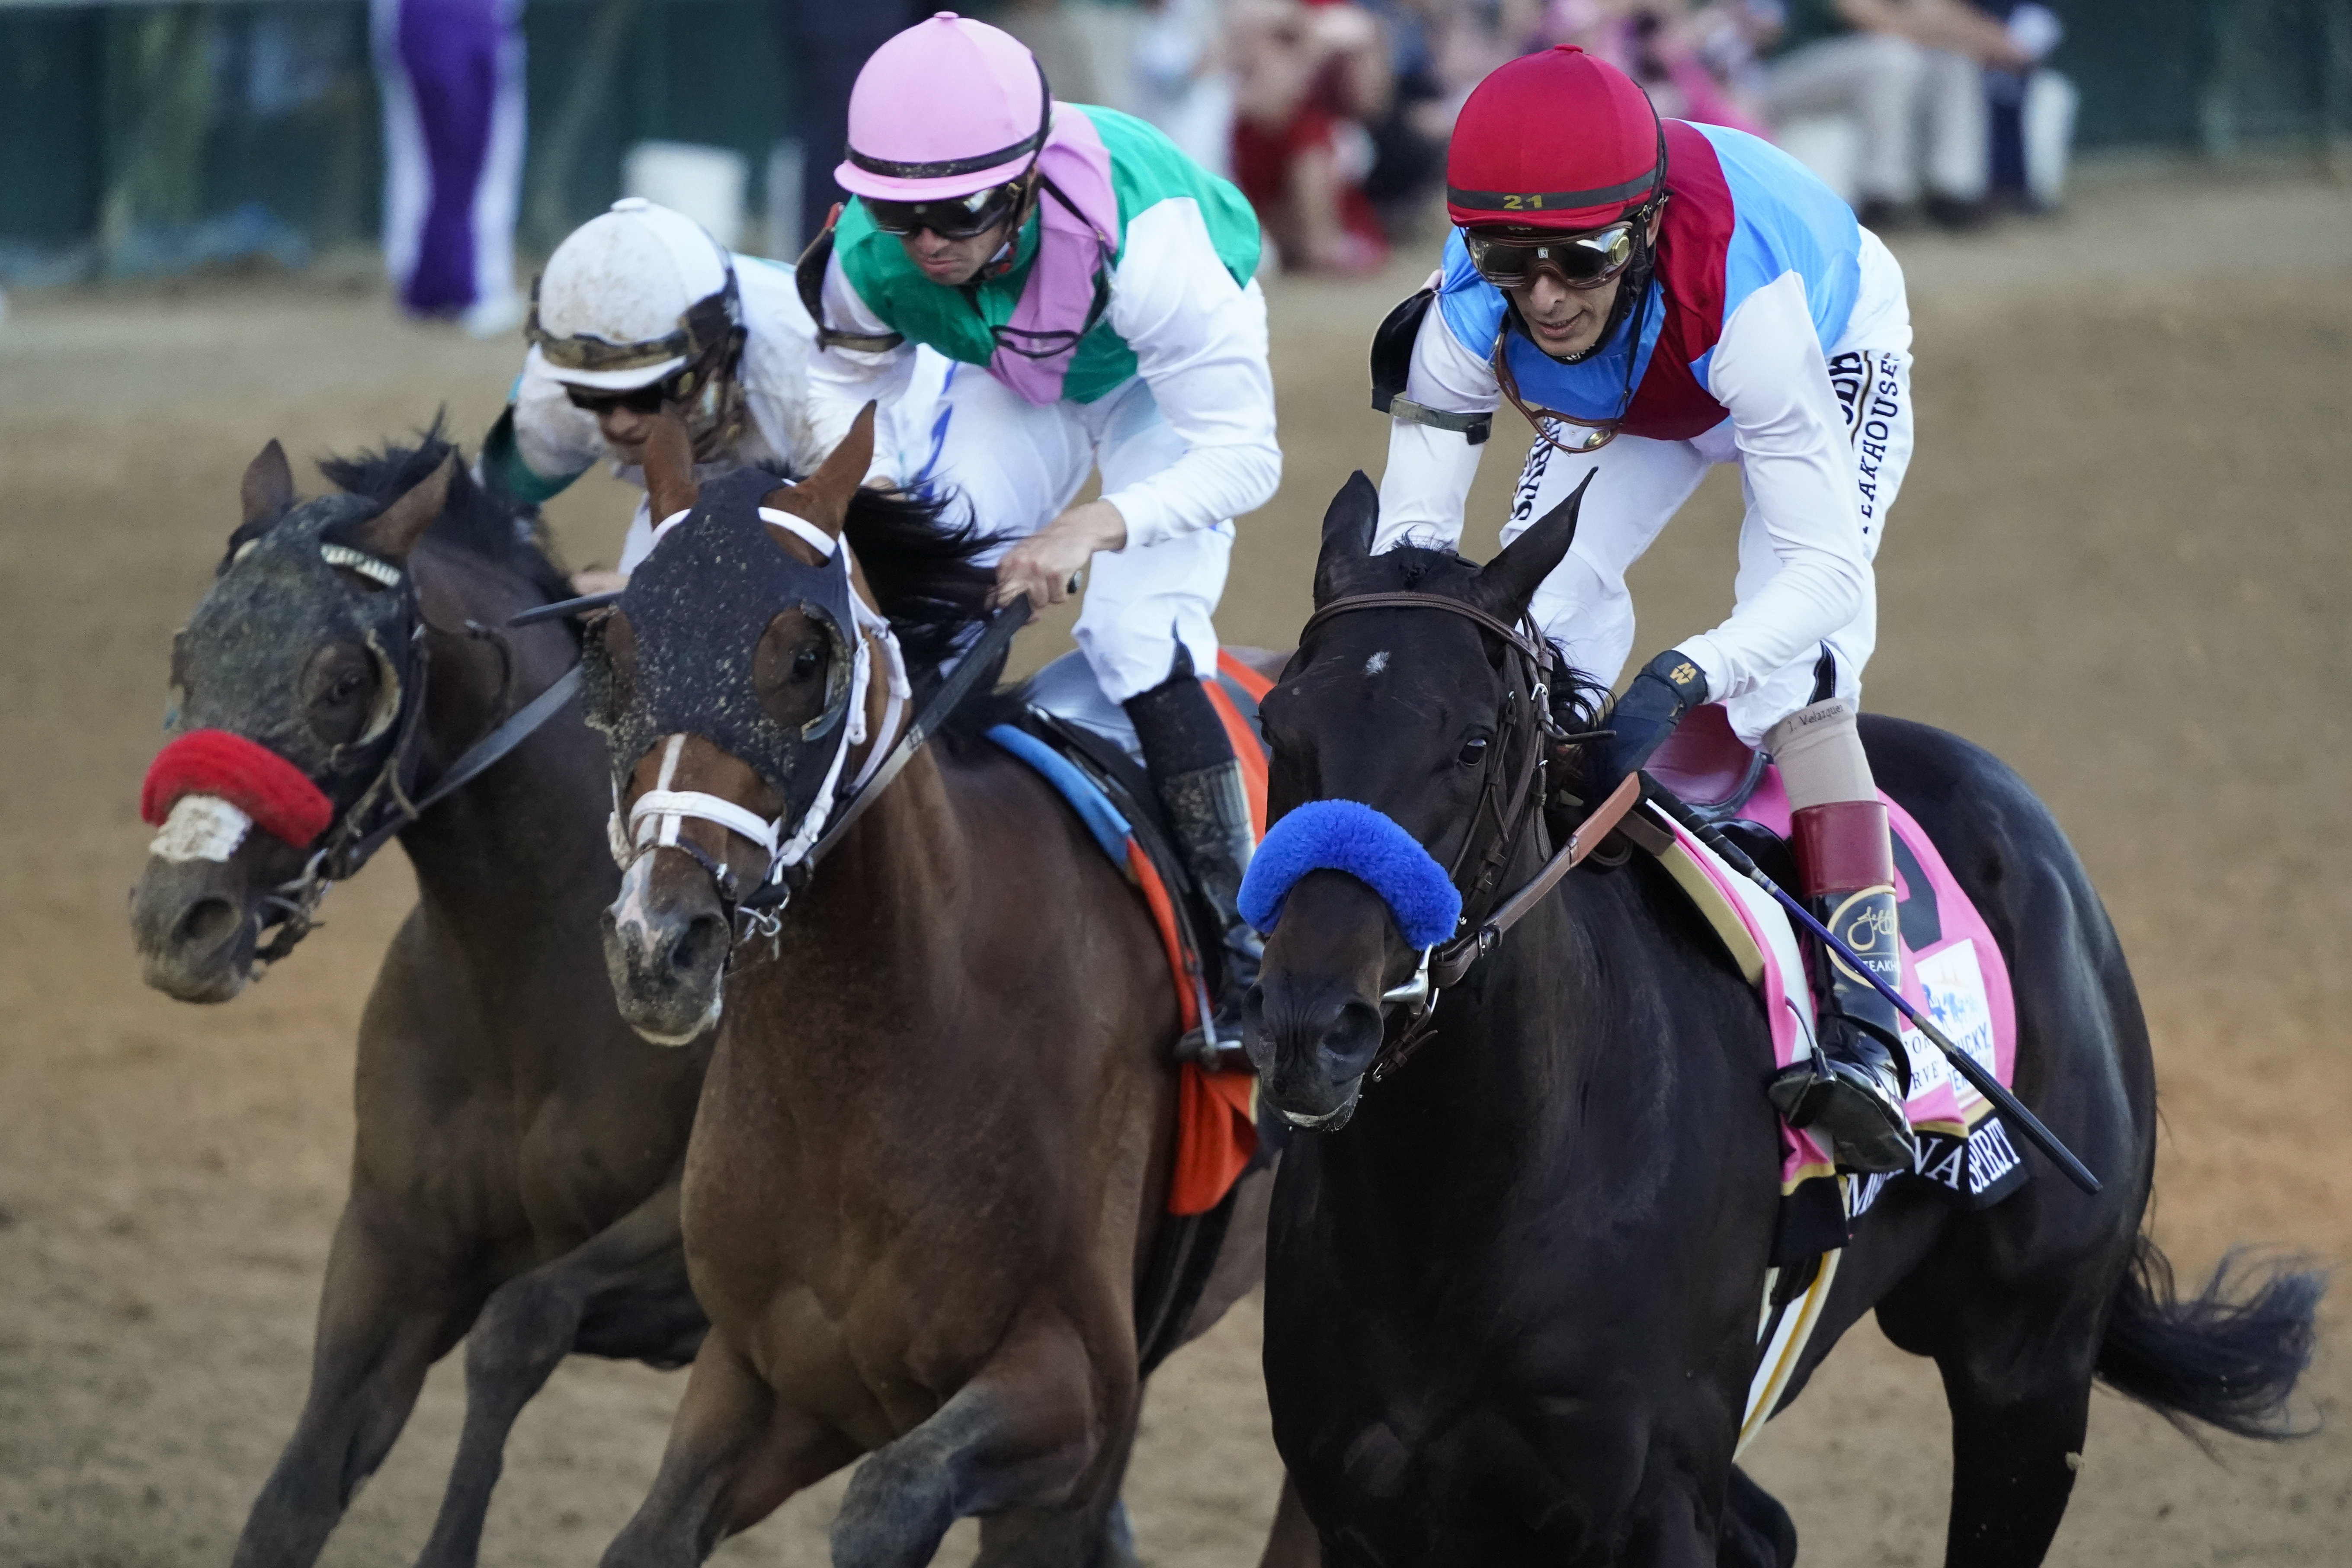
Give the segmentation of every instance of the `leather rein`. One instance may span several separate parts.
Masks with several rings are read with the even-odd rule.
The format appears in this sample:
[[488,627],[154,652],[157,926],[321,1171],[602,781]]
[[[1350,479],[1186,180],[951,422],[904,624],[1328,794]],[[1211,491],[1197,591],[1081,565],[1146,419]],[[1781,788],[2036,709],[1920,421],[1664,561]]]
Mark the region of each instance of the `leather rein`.
[[[1547,761],[1552,742],[1569,740],[1551,716],[1549,685],[1556,661],[1530,620],[1517,627],[1465,601],[1437,594],[1400,591],[1344,596],[1318,608],[1301,630],[1302,646],[1317,626],[1340,615],[1376,609],[1433,609],[1467,619],[1502,640],[1506,653],[1506,689],[1500,734],[1486,763],[1469,828],[1446,875],[1463,897],[1463,914],[1456,936],[1424,951],[1415,976],[1381,998],[1391,1023],[1401,1015],[1406,1021],[1401,1032],[1391,1027],[1367,1076],[1376,1085],[1393,1074],[1433,1034],[1435,1003],[1598,847],[1640,799],[1639,776],[1630,777],[1593,808],[1557,852],[1549,849],[1543,820]],[[1499,884],[1530,831],[1544,862],[1534,877],[1505,899]]]

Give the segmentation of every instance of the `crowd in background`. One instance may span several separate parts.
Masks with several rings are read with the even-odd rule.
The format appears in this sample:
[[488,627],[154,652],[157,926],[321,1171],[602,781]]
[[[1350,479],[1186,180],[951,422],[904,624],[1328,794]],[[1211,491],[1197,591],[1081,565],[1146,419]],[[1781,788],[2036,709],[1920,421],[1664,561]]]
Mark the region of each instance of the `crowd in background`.
[[1285,268],[1347,274],[1375,268],[1431,205],[1454,112],[1479,79],[1517,54],[1572,43],[1626,69],[1668,116],[1728,125],[1782,142],[1851,201],[1864,222],[1885,232],[1923,223],[1970,228],[2000,211],[2041,211],[2057,197],[2072,117],[2072,89],[2041,64],[2062,34],[2049,8],[2015,0],[1014,0],[994,16],[1040,55],[1060,97],[1128,110],[1157,123],[1195,157],[1234,178],[1255,205]]
[[[1158,125],[1197,161],[1234,179],[1259,212],[1273,258],[1288,271],[1348,275],[1375,270],[1433,210],[1454,117],[1472,88],[1496,67],[1523,53],[1570,43],[1615,63],[1644,86],[1663,115],[1731,126],[1775,140],[1810,166],[1882,233],[1924,223],[1967,229],[1999,213],[2043,211],[2058,196],[2071,133],[2074,89],[2042,63],[2063,32],[2055,15],[2035,0],[1005,0],[975,6],[1035,51],[1058,98],[1128,110]],[[520,5],[516,0],[372,0],[387,126],[386,256],[409,310],[461,318],[477,331],[507,331],[520,312],[509,261],[520,165]],[[928,0],[775,0],[800,126],[796,211],[771,229],[786,251],[817,232],[836,200],[850,80],[871,50],[930,9]]]

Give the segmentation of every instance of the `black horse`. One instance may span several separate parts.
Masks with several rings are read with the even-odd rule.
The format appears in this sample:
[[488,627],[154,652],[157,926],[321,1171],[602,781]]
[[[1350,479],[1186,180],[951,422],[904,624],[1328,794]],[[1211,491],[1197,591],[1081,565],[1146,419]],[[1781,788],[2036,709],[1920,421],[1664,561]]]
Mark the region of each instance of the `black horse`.
[[[1664,873],[1640,853],[1612,869],[1575,871],[1441,999],[1432,1034],[1402,1068],[1367,1091],[1364,1076],[1383,1042],[1382,997],[1417,967],[1381,896],[1349,874],[1312,870],[1290,889],[1251,1002],[1251,1048],[1274,1104],[1294,1118],[1345,1130],[1294,1141],[1279,1176],[1270,1234],[1265,1360],[1276,1441],[1334,1564],[1791,1563],[1796,1541],[1785,1511],[1733,1467],[1775,1216],[1779,1166],[1766,1024],[1754,997]],[[2184,1300],[2140,1226],[2154,1165],[2155,1087],[2144,1021],[2118,942],[2066,838],[2014,773],[1987,753],[1925,725],[1866,718],[1863,733],[1879,781],[1933,836],[2010,963],[2021,1031],[2016,1090],[2106,1183],[2089,1197],[2045,1166],[2013,1197],[1972,1214],[1898,1180],[1859,1219],[1785,1405],[1845,1329],[1870,1309],[1896,1345],[1937,1361],[1951,1408],[1954,1458],[1948,1563],[2037,1563],[2060,1521],[2080,1459],[2095,1377],[2173,1417],[2269,1436],[2310,1351],[2319,1279],[2281,1270],[2233,1300],[2221,1280]],[[1516,651],[1490,625],[1409,598],[1319,618],[1264,707],[1276,813],[1329,795],[1370,804],[1454,865],[1490,768],[1514,769],[1545,737],[1506,704]],[[1359,474],[1328,514],[1315,596],[1433,595],[1514,626],[1574,534],[1571,501],[1484,566],[1410,547],[1370,556],[1377,497]],[[1507,893],[1542,864],[1530,831],[1499,881]]]
[[[275,753],[289,777],[308,776],[335,815],[318,843],[352,849],[373,826],[399,824],[420,897],[383,958],[359,1028],[352,1178],[322,1288],[309,1399],[238,1540],[238,1568],[304,1568],[396,1439],[431,1364],[467,1337],[467,1417],[447,1493],[423,1561],[445,1568],[471,1564],[511,1424],[564,1356],[576,1352],[675,1366],[692,1359],[707,1326],[688,1284],[679,1229],[678,1175],[709,1048],[667,1050],[642,1040],[618,1017],[605,976],[597,917],[618,886],[604,828],[611,806],[600,745],[571,701],[500,760],[411,821],[400,810],[577,661],[578,639],[562,621],[498,634],[510,614],[564,595],[564,576],[531,541],[512,506],[472,484],[448,444],[431,433],[418,445],[321,467],[341,492],[298,501],[283,450],[272,441],[245,475],[243,513],[215,581],[174,645],[174,729]],[[226,1001],[306,928],[312,845],[292,846],[257,825],[231,849],[152,857],[132,896],[131,920],[150,984],[187,1001]]]

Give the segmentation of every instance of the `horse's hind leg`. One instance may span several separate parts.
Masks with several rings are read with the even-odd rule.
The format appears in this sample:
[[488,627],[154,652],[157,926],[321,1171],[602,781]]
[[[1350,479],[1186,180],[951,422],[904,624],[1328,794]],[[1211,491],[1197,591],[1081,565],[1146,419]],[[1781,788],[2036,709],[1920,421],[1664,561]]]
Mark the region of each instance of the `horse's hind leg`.
[[568,1353],[579,1349],[602,1354],[685,1361],[706,1326],[687,1281],[680,1236],[677,1184],[674,1182],[615,1223],[562,1258],[506,1281],[486,1301],[467,1339],[467,1413],[457,1458],[434,1531],[420,1559],[420,1568],[469,1568],[475,1561],[493,1488],[501,1473],[504,1445],[519,1415]]
[[[2085,1299],[2084,1280],[2110,1278],[2093,1266],[2082,1266],[2069,1277],[2073,1289],[2027,1293],[1949,1266],[1916,1275],[1880,1304],[1880,1325],[1900,1348],[1935,1357],[1948,1394],[1953,1441],[1953,1476],[1946,1560],[1948,1568],[2026,1568],[2042,1562],[2067,1507],[2086,1431],[2099,1319],[2095,1300]],[[2035,1193],[2011,1200],[2021,1213]]]
[[1717,1568],[1792,1568],[1797,1557],[1797,1534],[1792,1521],[1781,1504],[1736,1466],[1732,1468],[1726,1496],[1717,1548]]
[[856,1458],[856,1447],[837,1432],[780,1403],[747,1360],[718,1331],[711,1331],[696,1357],[656,1477],[648,1496],[601,1558],[603,1568],[694,1568],[721,1542],[757,1523],[793,1494]]
[[359,1487],[381,1463],[405,1423],[429,1367],[462,1335],[480,1297],[428,1263],[430,1247],[404,1245],[400,1226],[356,1194],[339,1221],[321,1291],[310,1389],[299,1423],[247,1519],[233,1557],[234,1568],[305,1568],[315,1561]]

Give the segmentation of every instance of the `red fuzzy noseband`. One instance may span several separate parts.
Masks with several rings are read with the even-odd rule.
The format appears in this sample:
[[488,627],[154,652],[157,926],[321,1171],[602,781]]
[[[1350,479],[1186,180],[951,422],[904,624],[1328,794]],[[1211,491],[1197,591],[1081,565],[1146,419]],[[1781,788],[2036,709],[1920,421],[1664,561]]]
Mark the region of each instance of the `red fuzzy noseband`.
[[226,731],[209,729],[188,732],[171,742],[156,756],[145,777],[142,795],[142,818],[150,825],[162,826],[179,799],[189,795],[213,795],[239,808],[268,832],[297,848],[307,847],[332,822],[332,804],[312,781],[282,756],[247,738]]

